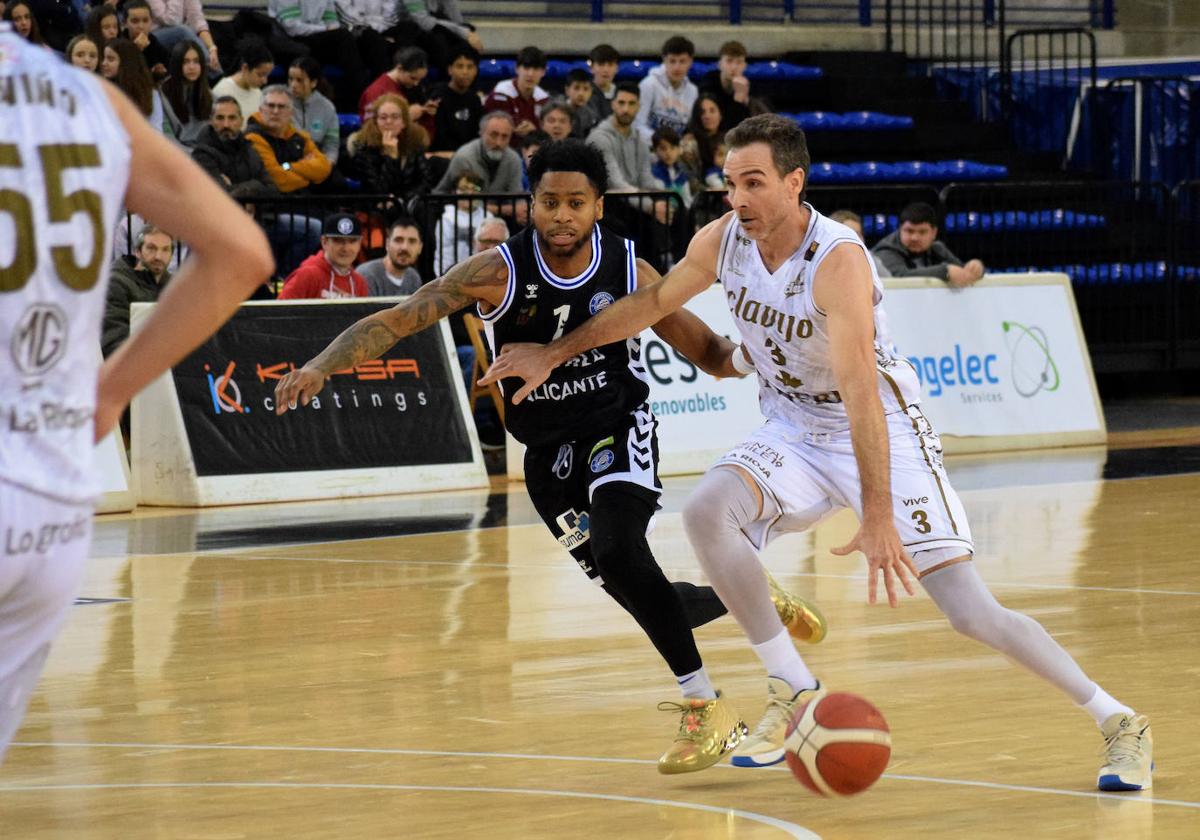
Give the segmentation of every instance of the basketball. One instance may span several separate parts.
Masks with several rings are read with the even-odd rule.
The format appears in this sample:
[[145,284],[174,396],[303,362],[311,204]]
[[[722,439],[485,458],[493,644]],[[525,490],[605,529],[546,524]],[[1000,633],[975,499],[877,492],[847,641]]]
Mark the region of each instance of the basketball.
[[785,746],[787,762],[793,774],[805,787],[822,796],[850,796],[866,790],[880,777],[886,768],[890,757],[890,730],[881,712],[866,699],[852,693],[838,692],[817,698],[796,711],[789,725]]

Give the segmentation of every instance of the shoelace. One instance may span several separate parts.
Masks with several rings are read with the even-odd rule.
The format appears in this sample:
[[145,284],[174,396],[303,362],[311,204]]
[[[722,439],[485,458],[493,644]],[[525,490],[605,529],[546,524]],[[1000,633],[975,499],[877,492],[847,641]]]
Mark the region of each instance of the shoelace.
[[1121,764],[1135,762],[1141,754],[1141,743],[1144,729],[1120,729],[1105,739],[1105,746],[1102,752],[1109,764]]
[[773,696],[768,698],[767,707],[763,717],[752,732],[750,738],[765,738],[773,732],[791,711],[788,701],[783,700],[778,697]]
[[667,701],[662,701],[657,705],[658,710],[674,712],[681,715],[678,737],[694,740],[699,738],[703,730],[703,726],[706,720],[708,711],[711,707],[707,704],[700,706],[695,706]]

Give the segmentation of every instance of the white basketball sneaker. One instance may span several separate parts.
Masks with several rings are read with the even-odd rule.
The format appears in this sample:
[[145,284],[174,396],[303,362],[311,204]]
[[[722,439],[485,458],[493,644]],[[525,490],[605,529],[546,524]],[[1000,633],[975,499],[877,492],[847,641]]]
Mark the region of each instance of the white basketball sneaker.
[[793,694],[791,687],[785,680],[768,676],[768,696],[766,710],[756,727],[734,752],[730,763],[740,767],[758,767],[769,766],[783,761],[785,756],[784,744],[789,723],[794,713],[808,702],[827,693],[819,683],[816,688],[802,690]]
[[1117,713],[1109,717],[1100,728],[1105,741],[1103,753],[1105,762],[1099,772],[1097,786],[1101,791],[1125,791],[1146,790],[1152,787],[1153,758],[1152,753],[1153,744],[1151,729],[1146,715]]

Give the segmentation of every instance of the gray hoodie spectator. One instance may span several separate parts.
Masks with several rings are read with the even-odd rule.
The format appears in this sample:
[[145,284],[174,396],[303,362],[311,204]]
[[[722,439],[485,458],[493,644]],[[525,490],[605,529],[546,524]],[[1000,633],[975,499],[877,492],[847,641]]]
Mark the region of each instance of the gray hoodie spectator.
[[332,164],[337,164],[340,140],[340,125],[336,108],[330,100],[315,89],[307,98],[302,99],[292,93],[293,110],[292,123],[295,127],[309,134],[313,141]]
[[929,249],[922,253],[915,254],[904,247],[900,240],[900,231],[893,231],[877,243],[871,251],[894,277],[914,276],[939,278],[944,281],[948,280],[949,266],[962,266],[963,262],[942,242],[936,240]]
[[[648,144],[654,131],[661,127],[671,127],[682,136],[685,132],[698,94],[698,89],[687,77],[694,53],[694,46],[691,41],[680,36],[674,36],[665,42],[662,49],[663,64],[653,69],[640,83],[641,105],[635,124]],[[675,75],[678,81],[672,81],[669,74]]]
[[610,117],[591,131],[586,141],[602,151],[608,165],[609,191],[625,191],[660,190],[661,186],[651,173],[652,155],[646,142],[637,131],[632,131],[627,135],[622,134]]

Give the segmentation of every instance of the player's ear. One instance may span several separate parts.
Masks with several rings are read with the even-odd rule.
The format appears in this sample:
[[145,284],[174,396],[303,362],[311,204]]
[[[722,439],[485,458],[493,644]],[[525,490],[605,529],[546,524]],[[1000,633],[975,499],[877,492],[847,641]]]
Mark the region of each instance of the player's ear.
[[599,196],[596,202],[596,219],[599,220],[603,218],[604,212],[604,196]]

